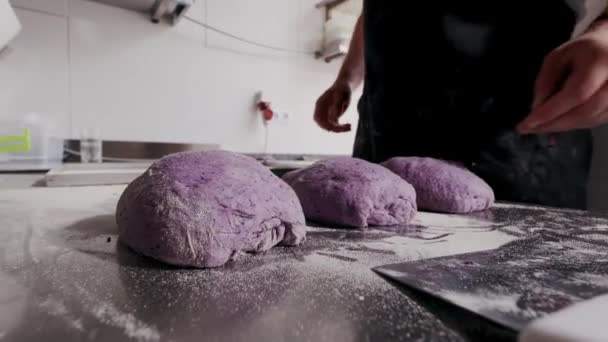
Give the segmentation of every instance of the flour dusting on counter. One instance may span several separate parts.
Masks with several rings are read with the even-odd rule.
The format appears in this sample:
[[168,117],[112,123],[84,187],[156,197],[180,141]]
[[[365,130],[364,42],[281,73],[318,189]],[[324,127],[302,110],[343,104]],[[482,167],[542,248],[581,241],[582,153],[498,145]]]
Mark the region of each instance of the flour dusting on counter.
[[[208,270],[179,269],[160,264],[131,251],[118,242],[114,214],[117,199],[124,187],[113,187],[11,190],[0,193],[0,210],[8,215],[0,216],[0,281],[8,283],[6,298],[15,299],[10,309],[14,322],[0,328],[6,340],[83,340],[198,341],[202,335],[209,340],[249,341],[253,340],[330,341],[381,340],[408,341],[412,340],[465,341],[460,324],[453,325],[438,318],[429,309],[374,273],[372,267],[480,251],[490,256],[518,241],[533,237],[541,231],[546,231],[559,240],[563,234],[578,239],[570,245],[576,252],[566,250],[568,256],[581,263],[588,258],[601,263],[601,256],[580,248],[589,242],[607,243],[604,227],[608,224],[607,219],[576,212],[500,204],[491,210],[466,216],[420,213],[413,223],[407,226],[349,230],[309,226],[306,243],[294,248],[279,248],[257,255],[246,254],[220,268]],[[558,290],[539,293],[532,291],[516,300],[515,307],[533,312],[547,311],[539,297],[559,306],[571,299]],[[546,256],[539,254],[534,257],[539,266],[526,271],[524,260],[510,258],[514,269],[537,288],[540,282],[553,281],[552,273],[542,266]],[[568,284],[586,291],[602,290],[603,280],[581,274],[563,280],[583,282]],[[497,301],[489,306],[513,309],[511,292],[501,288],[493,298],[493,292],[483,292]],[[462,270],[463,266],[480,270],[485,267],[481,260],[453,261],[439,275]],[[470,294],[464,300],[471,302],[470,291],[455,287],[450,292]],[[31,320],[40,322],[38,329],[29,329]],[[596,270],[580,269],[578,273],[597,274]],[[484,273],[484,279],[493,279],[491,274]],[[546,249],[558,253],[565,252],[552,248]],[[407,274],[398,270],[393,276]]]
[[84,332],[84,329],[82,319],[73,317],[75,316],[69,312],[67,308],[63,302],[50,297],[39,303],[41,309],[51,315],[64,320],[66,324],[77,331]]
[[133,338],[139,341],[156,341],[160,340],[160,333],[154,328],[150,327],[136,319],[133,315],[121,312],[112,306],[106,303],[103,303],[95,308],[92,313],[97,318],[104,323],[124,329],[126,336]]

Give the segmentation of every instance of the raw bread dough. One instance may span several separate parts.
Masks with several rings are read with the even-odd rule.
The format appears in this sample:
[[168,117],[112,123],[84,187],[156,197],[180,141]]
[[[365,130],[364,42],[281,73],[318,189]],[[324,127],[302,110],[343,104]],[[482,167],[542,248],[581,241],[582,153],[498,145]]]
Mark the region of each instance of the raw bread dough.
[[351,227],[384,226],[408,223],[416,213],[416,195],[412,186],[393,173],[379,165],[370,163],[360,159],[342,157],[320,161],[306,168],[290,172],[284,175],[283,179],[295,190],[302,204],[306,218],[315,222]]
[[166,263],[181,266],[204,267],[215,267],[220,266],[244,252],[259,252],[267,250],[276,245],[297,245],[304,241],[306,233],[305,220],[301,206],[295,193],[291,188],[255,159],[226,151],[208,151],[204,152],[187,152],[170,155],[156,162],[142,175],[135,180],[126,188],[119,201],[116,215],[121,241],[136,251]]
[[483,210],[492,206],[495,200],[494,192],[485,181],[465,168],[450,162],[430,158],[412,157],[395,157],[381,164],[414,186],[417,196],[417,204],[419,209],[447,213],[466,213]]

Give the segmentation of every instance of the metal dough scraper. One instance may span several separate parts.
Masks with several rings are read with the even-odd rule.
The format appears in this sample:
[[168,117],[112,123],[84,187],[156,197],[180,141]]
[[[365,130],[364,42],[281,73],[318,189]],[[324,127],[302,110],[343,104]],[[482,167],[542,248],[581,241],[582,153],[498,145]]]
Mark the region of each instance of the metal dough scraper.
[[466,310],[500,325],[520,332],[531,322],[577,303],[608,293],[608,237],[603,235],[596,238],[586,235],[573,236],[546,231],[541,231],[535,235],[525,239],[512,242],[494,250],[374,267],[374,271],[400,285],[419,291]]

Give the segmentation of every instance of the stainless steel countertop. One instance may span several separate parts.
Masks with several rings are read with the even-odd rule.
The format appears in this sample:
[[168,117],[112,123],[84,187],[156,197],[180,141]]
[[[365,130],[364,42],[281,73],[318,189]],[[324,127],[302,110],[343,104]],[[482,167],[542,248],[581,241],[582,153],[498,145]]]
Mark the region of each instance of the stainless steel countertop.
[[573,219],[571,226],[608,226],[608,220],[579,213],[503,204],[490,211],[470,216],[444,215],[420,213],[413,224],[407,227],[387,229],[347,230],[310,227],[307,240],[302,246],[293,248],[276,248],[264,254],[245,256],[221,268],[208,270],[170,268],[138,255],[119,244],[113,215],[117,199],[124,187],[38,188],[0,191],[0,200],[0,304],[0,341],[130,341],[297,341],[466,340],[457,327],[442,321],[431,312],[371,271],[372,267],[396,262],[491,249],[527,235],[540,228],[561,229]]
[[44,179],[44,174],[42,173],[1,173],[0,176],[0,190],[7,189],[21,189],[39,185]]

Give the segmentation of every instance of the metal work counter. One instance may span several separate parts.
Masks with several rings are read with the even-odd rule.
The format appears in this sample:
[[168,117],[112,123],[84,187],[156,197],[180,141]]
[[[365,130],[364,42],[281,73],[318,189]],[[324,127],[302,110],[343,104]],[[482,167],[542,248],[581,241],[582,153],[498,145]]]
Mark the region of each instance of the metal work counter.
[[0,191],[0,341],[122,341],[294,341],[467,340],[466,336],[454,325],[440,319],[423,304],[411,298],[372,271],[372,267],[399,262],[492,249],[530,234],[539,229],[577,229],[583,225],[608,228],[608,220],[577,212],[549,210],[544,208],[502,204],[489,211],[469,216],[456,216],[421,213],[409,227],[359,230],[344,230],[310,227],[307,240],[301,247],[275,248],[264,254],[245,256],[218,269],[204,270],[171,268],[142,257],[119,244],[113,214],[122,186],[107,187],[55,188],[37,188]]

